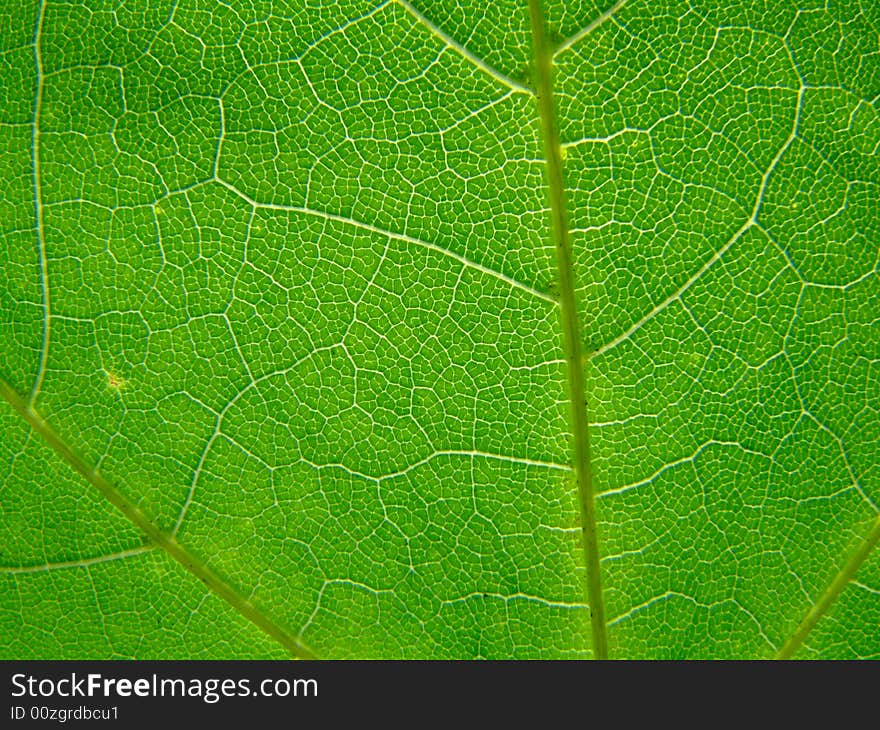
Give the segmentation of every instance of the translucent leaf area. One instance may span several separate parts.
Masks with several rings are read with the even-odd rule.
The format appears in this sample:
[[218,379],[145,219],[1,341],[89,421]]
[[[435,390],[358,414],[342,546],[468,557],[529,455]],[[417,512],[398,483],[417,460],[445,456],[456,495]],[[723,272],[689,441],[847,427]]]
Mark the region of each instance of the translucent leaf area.
[[[0,658],[284,658],[291,650],[324,658],[590,658],[594,655],[578,486],[572,456],[571,399],[542,121],[536,97],[536,64],[527,0],[412,0],[25,2],[0,1],[0,468]],[[553,93],[581,345],[608,645],[612,658],[770,658],[798,637],[798,658],[880,658],[880,491],[880,4],[850,0],[545,0],[541,20],[552,47]]]

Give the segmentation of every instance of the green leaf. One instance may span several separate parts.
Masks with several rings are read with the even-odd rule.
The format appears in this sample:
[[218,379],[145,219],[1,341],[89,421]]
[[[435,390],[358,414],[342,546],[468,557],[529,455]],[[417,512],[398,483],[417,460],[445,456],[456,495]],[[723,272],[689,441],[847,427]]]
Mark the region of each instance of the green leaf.
[[547,657],[880,658],[880,397],[880,117],[880,5],[852,1],[578,0],[278,2],[40,2],[6,6],[0,14],[0,438],[0,658]]

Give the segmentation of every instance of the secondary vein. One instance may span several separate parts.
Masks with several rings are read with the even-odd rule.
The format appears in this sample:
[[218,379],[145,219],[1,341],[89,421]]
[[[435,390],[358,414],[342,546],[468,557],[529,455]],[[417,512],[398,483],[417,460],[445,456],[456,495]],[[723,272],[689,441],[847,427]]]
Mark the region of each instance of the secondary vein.
[[594,657],[605,660],[608,655],[605,615],[601,581],[594,493],[591,470],[588,422],[583,371],[583,360],[574,284],[574,265],[568,225],[563,181],[561,148],[554,105],[552,79],[552,53],[545,34],[544,21],[540,0],[529,0],[536,77],[537,99],[544,140],[553,239],[555,245],[559,283],[561,320],[564,333],[571,405],[574,467],[577,480],[582,521],[583,543],[587,573],[587,589],[590,608]]
[[516,92],[530,95],[534,94],[533,90],[510,78],[473,53],[446,33],[419,11],[407,0],[395,0],[399,6],[406,10],[409,14],[421,23],[448,47],[455,51],[487,75]]
[[302,206],[259,202],[219,176],[215,181],[229,190],[254,208],[292,212],[315,217],[325,220],[340,223],[437,252],[456,261],[465,266],[495,278],[513,287],[554,305],[558,302],[552,296],[501,272],[479,263],[440,245],[405,234],[387,230],[375,225],[349,217]]
[[875,519],[866,537],[859,545],[800,623],[794,633],[776,655],[775,659],[790,659],[802,645],[807,636],[831,607],[845,587],[850,583],[861,566],[874,548],[880,541],[880,514]]
[[627,0],[618,0],[618,2],[604,12],[593,21],[581,30],[560,43],[555,50],[554,55],[558,54],[574,45],[597,29],[600,26],[610,19],[626,4]]
[[29,404],[33,404],[39,394],[46,371],[49,347],[51,309],[47,259],[44,234],[41,180],[40,145],[40,125],[44,84],[44,76],[42,60],[42,35],[46,6],[46,0],[40,3],[34,34],[34,53],[36,84],[32,132],[32,158],[35,221],[41,274],[41,295],[44,312],[43,329],[43,337],[37,374],[29,398]]
[[302,659],[315,659],[314,655],[301,642],[272,620],[209,567],[205,562],[191,553],[172,536],[159,529],[142,510],[128,499],[96,470],[88,465],[5,380],[0,379],[0,394],[58,455],[78,472],[156,545],[201,581],[209,590],[228,603],[239,613],[283,646],[295,657]]

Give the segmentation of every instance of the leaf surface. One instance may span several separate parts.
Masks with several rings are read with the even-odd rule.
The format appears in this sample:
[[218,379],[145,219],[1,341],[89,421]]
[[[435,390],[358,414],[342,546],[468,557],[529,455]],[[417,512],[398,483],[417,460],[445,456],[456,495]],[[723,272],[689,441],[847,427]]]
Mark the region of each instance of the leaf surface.
[[[526,2],[210,3],[24,3],[0,12],[0,237],[0,373],[6,405],[0,411],[0,656],[46,658],[382,657],[579,658],[601,655],[588,608],[602,599],[610,657],[752,658],[798,650],[806,658],[880,658],[880,517],[880,283],[878,10],[867,3],[546,2],[540,22],[551,45],[553,139],[538,108],[539,71]],[[578,349],[585,394],[602,591],[589,590],[574,451],[588,433],[572,427],[571,355]],[[559,268],[551,219],[565,218],[571,264]],[[556,196],[546,182],[557,149],[565,188]],[[560,316],[567,274],[575,308]],[[576,346],[562,334],[565,322],[575,322]]]

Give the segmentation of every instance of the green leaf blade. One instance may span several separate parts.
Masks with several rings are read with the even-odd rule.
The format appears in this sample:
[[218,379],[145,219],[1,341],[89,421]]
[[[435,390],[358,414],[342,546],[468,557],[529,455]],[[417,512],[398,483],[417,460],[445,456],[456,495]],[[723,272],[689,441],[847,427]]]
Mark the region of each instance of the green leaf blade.
[[[158,543],[179,544],[280,630],[320,657],[580,658],[593,655],[576,480],[572,471],[566,350],[562,331],[526,5],[394,2],[252,7],[192,2],[117,10],[50,3],[5,12],[0,80],[0,157],[7,173],[0,193],[0,377],[52,427],[64,448],[155,523]],[[872,55],[876,11],[838,2],[823,10],[756,3],[648,4],[631,0],[617,4],[548,3],[547,27],[558,48],[553,68],[590,427],[602,574],[611,657],[771,657],[784,645],[869,534],[880,503],[877,308],[878,67]],[[281,647],[113,512],[8,408],[3,412],[0,519],[3,657],[269,657]],[[875,657],[877,591],[874,550],[807,636],[799,656]]]

